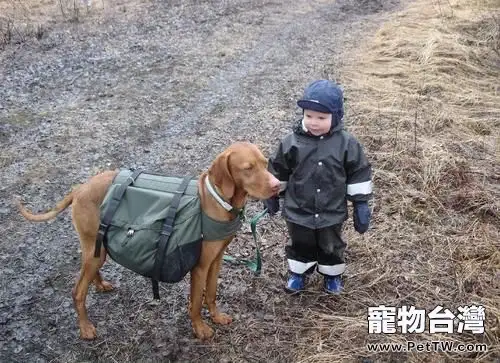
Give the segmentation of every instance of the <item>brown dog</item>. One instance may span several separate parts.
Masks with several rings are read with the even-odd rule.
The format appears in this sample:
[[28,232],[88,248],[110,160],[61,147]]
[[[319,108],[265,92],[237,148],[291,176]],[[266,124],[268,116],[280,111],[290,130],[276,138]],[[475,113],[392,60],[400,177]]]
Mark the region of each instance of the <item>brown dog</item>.
[[[74,303],[78,316],[81,338],[86,339],[95,339],[96,330],[93,324],[89,321],[85,304],[89,286],[92,281],[98,291],[109,291],[113,289],[112,285],[101,277],[99,270],[105,262],[106,254],[104,246],[99,257],[94,257],[94,248],[100,221],[100,206],[112,181],[118,171],[107,171],[93,177],[85,184],[81,185],[70,193],[51,211],[44,214],[35,215],[29,212],[18,202],[19,211],[27,219],[33,221],[44,221],[52,219],[72,203],[72,222],[80,238],[82,257],[80,276],[72,292]],[[280,183],[267,169],[267,160],[254,144],[241,142],[231,145],[214,160],[208,171],[199,176],[198,190],[202,208],[208,216],[219,221],[227,221],[235,218],[209,193],[204,179],[208,178],[220,196],[233,207],[240,208],[244,206],[249,196],[259,199],[267,199],[279,192]],[[203,293],[205,289],[205,299],[212,321],[218,324],[228,324],[232,321],[231,317],[219,311],[216,306],[217,281],[224,252],[234,236],[224,240],[203,242],[200,259],[197,264],[191,271],[191,283],[189,312],[195,334],[200,339],[207,339],[213,336],[213,330],[202,320],[201,313],[203,301]]]

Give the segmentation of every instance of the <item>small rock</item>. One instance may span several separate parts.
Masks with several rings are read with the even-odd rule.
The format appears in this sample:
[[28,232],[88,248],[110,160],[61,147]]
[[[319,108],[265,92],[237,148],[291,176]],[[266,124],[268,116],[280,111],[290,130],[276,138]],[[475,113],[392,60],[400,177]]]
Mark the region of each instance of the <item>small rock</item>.
[[0,208],[0,214],[4,214],[5,215],[9,213],[10,211],[10,209],[8,208]]
[[53,289],[51,288],[46,288],[42,290],[42,294],[45,296],[49,296],[53,293]]
[[270,314],[266,314],[265,316],[264,314],[264,320],[266,321],[270,321],[274,320],[274,315]]

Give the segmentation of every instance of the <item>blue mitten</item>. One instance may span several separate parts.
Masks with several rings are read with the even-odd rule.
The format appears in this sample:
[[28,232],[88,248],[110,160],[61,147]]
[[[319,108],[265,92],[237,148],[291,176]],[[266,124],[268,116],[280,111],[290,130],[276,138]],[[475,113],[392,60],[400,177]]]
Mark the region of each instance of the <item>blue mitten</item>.
[[268,212],[271,216],[275,215],[279,210],[280,205],[279,202],[279,198],[277,195],[266,200],[264,200],[264,208],[267,208]]
[[371,213],[370,208],[369,210],[368,202],[364,201],[365,202],[354,202],[354,212],[353,217],[355,230],[359,233],[362,234],[367,231],[370,223]]

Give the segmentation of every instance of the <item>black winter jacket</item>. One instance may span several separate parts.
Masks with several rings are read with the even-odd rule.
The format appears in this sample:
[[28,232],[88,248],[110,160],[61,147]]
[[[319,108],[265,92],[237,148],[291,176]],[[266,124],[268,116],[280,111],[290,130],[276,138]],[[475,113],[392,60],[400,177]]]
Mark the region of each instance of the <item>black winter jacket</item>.
[[371,165],[365,156],[363,149],[355,137],[343,129],[343,121],[333,127],[329,133],[321,136],[315,136],[304,131],[301,119],[297,126],[281,142],[274,156],[269,159],[269,171],[281,181],[287,182],[287,187],[284,193],[284,201],[282,214],[287,221],[313,229],[322,228],[342,223],[348,218],[347,207],[347,200],[356,201],[368,201],[372,196],[372,174]]

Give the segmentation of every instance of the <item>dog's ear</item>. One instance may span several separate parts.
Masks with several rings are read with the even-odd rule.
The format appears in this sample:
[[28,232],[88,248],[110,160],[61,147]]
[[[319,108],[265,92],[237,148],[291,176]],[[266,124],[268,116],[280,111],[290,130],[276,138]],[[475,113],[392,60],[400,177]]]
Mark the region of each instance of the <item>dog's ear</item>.
[[225,151],[221,154],[215,159],[210,168],[209,174],[213,176],[216,186],[220,188],[225,198],[230,199],[232,198],[235,192],[235,183],[230,170],[230,152]]

